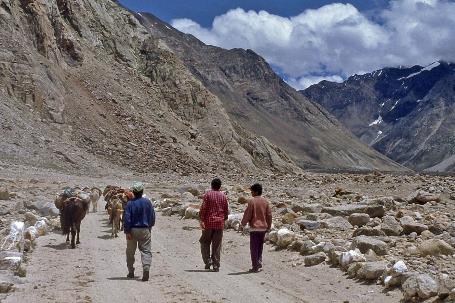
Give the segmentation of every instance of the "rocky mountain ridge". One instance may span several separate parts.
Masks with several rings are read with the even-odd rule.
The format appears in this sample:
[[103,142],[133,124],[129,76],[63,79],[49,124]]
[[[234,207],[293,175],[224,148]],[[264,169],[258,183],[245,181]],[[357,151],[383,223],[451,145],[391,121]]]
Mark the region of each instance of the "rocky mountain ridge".
[[[338,122],[317,105],[308,101],[278,78],[263,59],[251,51],[239,50],[226,51],[209,47],[191,39],[191,45],[201,45],[192,55],[202,49],[208,52],[198,54],[192,66],[171,42],[174,36],[183,35],[172,29],[163,36],[152,30],[150,24],[145,24],[143,18],[126,10],[115,1],[68,0],[0,0],[0,110],[4,119],[0,121],[0,158],[6,163],[21,164],[83,173],[92,172],[106,173],[111,170],[159,172],[168,170],[182,173],[211,172],[218,174],[224,171],[244,173],[258,170],[287,172],[300,171],[294,161],[304,167],[397,170],[402,171],[402,167],[368,148],[344,131]],[[207,66],[204,59],[216,60]]]
[[285,151],[296,163],[305,168],[340,168],[363,169],[401,170],[403,168],[367,148],[348,134],[341,124],[318,105],[305,98],[279,78],[265,60],[251,50],[235,49],[228,50],[204,44],[193,36],[181,33],[151,14],[139,13],[135,15],[154,37],[166,45],[175,55],[179,57],[191,73],[220,100],[234,124],[243,126],[249,131],[265,137]]
[[350,130],[363,141],[382,153],[400,163],[413,169],[430,171],[449,172],[455,172],[455,64],[444,62],[435,62],[425,67],[421,66],[394,68],[387,68],[362,75],[354,75],[342,83],[335,83],[324,81],[303,91],[302,94],[323,106],[335,116]]

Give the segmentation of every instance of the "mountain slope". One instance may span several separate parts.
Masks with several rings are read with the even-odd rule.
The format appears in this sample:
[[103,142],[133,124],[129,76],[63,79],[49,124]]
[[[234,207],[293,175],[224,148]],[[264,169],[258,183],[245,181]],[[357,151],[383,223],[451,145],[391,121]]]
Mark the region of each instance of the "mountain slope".
[[403,170],[400,166],[362,144],[353,136],[335,119],[322,108],[304,97],[289,86],[275,74],[265,60],[250,50],[234,49],[228,50],[206,45],[192,36],[181,33],[150,14],[141,13],[136,16],[155,38],[164,44],[183,61],[188,70],[219,98],[233,122],[250,131],[267,138],[273,143],[281,147],[302,167],[362,169]]
[[343,83],[333,83],[324,81],[301,92],[307,97],[322,105],[342,122],[349,129],[363,141],[394,160],[416,170],[441,171],[455,171],[455,64],[443,62],[436,62],[426,67],[416,66],[409,68],[388,68],[364,75],[351,77]]
[[21,164],[82,172],[107,172],[110,168],[156,172],[172,170],[179,172],[233,172],[262,170],[294,171],[298,169],[283,151],[268,141],[232,124],[220,101],[195,78],[175,55],[150,35],[132,14],[111,0],[41,0],[0,0],[0,110],[2,117],[0,121],[0,158],[2,163]]

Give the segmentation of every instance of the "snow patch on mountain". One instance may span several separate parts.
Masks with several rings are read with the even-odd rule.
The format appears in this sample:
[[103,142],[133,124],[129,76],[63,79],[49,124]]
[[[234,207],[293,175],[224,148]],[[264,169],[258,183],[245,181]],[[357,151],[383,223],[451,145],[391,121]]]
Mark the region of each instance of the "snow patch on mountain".
[[440,64],[440,62],[433,62],[433,63],[423,68],[419,71],[411,74],[405,77],[400,77],[402,78],[397,79],[398,81],[411,78],[415,76],[420,74],[425,71],[430,71],[435,68],[439,66]]
[[383,121],[383,119],[381,115],[379,115],[379,117],[374,121],[369,124],[370,127],[374,125],[378,125],[382,123]]

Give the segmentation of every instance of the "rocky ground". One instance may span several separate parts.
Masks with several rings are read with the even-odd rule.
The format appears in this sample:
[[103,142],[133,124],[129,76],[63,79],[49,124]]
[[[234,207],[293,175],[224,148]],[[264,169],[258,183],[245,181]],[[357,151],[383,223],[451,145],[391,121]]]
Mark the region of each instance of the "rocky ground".
[[[104,186],[108,184],[128,185],[132,180],[140,179],[146,182],[149,195],[153,199],[159,214],[158,226],[154,229],[156,274],[147,288],[134,283],[134,289],[154,292],[159,302],[200,301],[216,302],[223,301],[239,302],[240,298],[251,296],[253,301],[318,302],[391,302],[419,300],[452,302],[455,298],[454,290],[455,262],[455,178],[423,175],[406,176],[375,174],[366,175],[307,173],[296,175],[266,175],[262,176],[221,174],[230,203],[231,211],[224,247],[225,266],[216,280],[211,273],[198,272],[201,268],[197,243],[198,234],[196,217],[198,210],[199,196],[206,190],[212,176],[200,175],[182,176],[169,174],[136,176],[120,173],[107,176],[75,176],[17,166],[3,169],[0,175],[1,200],[0,244],[10,232],[10,223],[17,220],[31,226],[43,217],[48,226],[47,235],[41,236],[24,248],[29,252],[18,253],[16,248],[1,252],[0,269],[1,291],[0,300],[7,302],[21,302],[32,296],[40,302],[113,302],[129,293],[122,285],[133,283],[123,280],[123,238],[111,239],[103,212],[88,215],[83,221],[82,244],[74,251],[67,248],[61,235],[51,230],[59,226],[52,205],[53,197],[65,186]],[[263,183],[266,196],[273,204],[274,228],[268,237],[265,271],[256,275],[238,274],[249,268],[248,239],[238,229],[238,220],[245,206],[249,184],[259,181]],[[20,262],[11,262],[11,256],[20,258]],[[142,299],[139,291],[136,300]]]

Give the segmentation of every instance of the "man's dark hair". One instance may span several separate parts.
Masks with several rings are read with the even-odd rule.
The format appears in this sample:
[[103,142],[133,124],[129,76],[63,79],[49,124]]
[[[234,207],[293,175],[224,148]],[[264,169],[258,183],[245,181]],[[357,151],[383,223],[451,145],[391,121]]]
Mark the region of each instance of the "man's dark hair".
[[250,190],[258,194],[258,195],[262,195],[262,193],[263,189],[261,184],[257,183],[253,184],[250,188]]
[[133,192],[133,193],[136,199],[137,198],[141,198],[143,195],[143,190],[138,192]]
[[221,187],[222,182],[221,181],[219,178],[216,178],[211,181],[211,188],[214,190],[219,190]]

